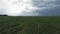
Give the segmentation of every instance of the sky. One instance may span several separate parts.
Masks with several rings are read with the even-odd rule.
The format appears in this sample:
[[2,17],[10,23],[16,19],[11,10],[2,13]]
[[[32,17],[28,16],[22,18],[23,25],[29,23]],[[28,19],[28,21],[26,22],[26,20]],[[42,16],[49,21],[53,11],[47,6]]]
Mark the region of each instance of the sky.
[[60,0],[0,0],[0,14],[3,15],[5,14],[9,16],[60,16]]

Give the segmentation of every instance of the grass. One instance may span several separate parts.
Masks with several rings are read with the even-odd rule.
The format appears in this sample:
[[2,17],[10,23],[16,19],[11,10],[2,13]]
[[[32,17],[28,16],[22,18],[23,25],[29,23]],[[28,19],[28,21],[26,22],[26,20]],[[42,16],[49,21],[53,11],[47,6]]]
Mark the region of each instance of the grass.
[[24,16],[16,17],[4,16],[0,16],[0,34],[60,34],[60,16],[26,16],[22,17]]

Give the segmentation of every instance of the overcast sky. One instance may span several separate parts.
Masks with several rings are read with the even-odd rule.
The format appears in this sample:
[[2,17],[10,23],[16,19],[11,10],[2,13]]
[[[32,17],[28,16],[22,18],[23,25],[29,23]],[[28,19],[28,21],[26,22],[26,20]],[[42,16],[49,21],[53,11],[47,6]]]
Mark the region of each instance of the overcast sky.
[[0,0],[0,14],[3,14],[1,15],[6,14],[10,16],[60,16],[60,0]]

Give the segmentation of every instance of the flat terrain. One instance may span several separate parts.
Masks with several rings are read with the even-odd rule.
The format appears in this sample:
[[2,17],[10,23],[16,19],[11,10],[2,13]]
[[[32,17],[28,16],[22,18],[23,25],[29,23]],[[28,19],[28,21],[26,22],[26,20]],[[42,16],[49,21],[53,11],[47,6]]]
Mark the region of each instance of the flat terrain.
[[22,16],[18,17],[20,16],[16,17],[17,16],[13,17],[5,16],[0,16],[0,34],[60,34],[60,16],[23,16],[25,17]]

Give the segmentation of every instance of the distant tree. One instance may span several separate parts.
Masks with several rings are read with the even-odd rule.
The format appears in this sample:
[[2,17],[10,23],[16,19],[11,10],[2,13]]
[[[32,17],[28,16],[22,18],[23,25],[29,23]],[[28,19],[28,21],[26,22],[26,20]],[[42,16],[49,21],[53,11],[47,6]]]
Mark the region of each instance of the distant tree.
[[6,15],[0,15],[1,16],[8,16]]

